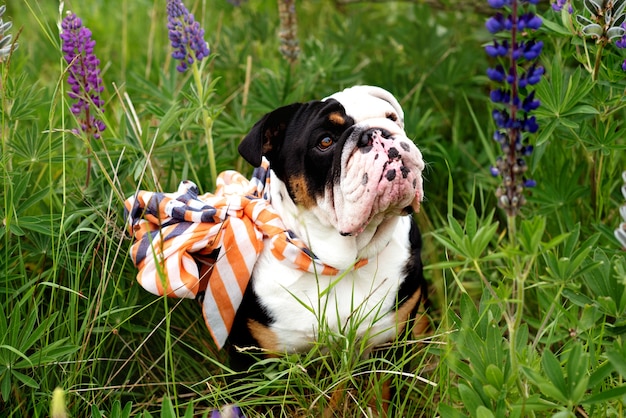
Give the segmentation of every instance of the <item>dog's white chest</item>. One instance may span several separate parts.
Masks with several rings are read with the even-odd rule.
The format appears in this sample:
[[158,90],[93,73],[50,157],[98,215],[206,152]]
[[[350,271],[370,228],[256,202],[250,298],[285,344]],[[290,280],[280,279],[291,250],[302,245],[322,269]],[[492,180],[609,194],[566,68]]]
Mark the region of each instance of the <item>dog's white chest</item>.
[[307,350],[317,340],[319,331],[344,335],[354,331],[359,338],[366,338],[373,344],[389,341],[396,332],[395,308],[399,288],[404,278],[406,261],[409,256],[409,244],[404,222],[398,224],[399,232],[377,256],[369,259],[367,264],[357,269],[342,273],[336,276],[324,276],[298,270],[281,264],[267,251],[263,251],[254,270],[253,288],[260,303],[273,321],[269,326],[276,339],[278,350],[292,352]]

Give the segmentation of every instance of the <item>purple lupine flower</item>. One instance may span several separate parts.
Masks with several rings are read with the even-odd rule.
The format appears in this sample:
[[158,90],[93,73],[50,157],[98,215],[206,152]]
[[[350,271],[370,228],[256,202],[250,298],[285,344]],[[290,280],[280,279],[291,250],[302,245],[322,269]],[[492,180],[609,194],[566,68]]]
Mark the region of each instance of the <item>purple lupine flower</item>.
[[173,49],[172,57],[180,61],[179,65],[175,68],[180,72],[185,72],[194,61],[198,62],[211,54],[208,46],[204,39],[204,31],[184,5],[181,0],[168,0],[166,8],[168,17],[169,38]]
[[[620,49],[625,49],[626,47],[626,32],[624,35],[615,41],[615,46]],[[626,70],[626,61],[625,59],[622,63],[622,68],[625,72]],[[625,30],[626,30],[626,22],[623,22],[620,27]]]
[[573,13],[573,7],[570,0],[557,0],[551,5],[553,10],[557,12],[561,12],[561,11],[567,4],[568,8],[568,13],[571,14]]
[[103,121],[98,119],[96,109],[102,112],[104,103],[100,95],[104,88],[99,67],[100,62],[94,53],[95,41],[91,39],[92,32],[83,25],[81,19],[73,13],[69,13],[61,23],[62,31],[60,35],[62,42],[62,50],[65,60],[68,64],[68,80],[71,90],[68,94],[70,98],[77,101],[71,107],[71,112],[80,120],[80,131],[91,135],[98,140],[106,127]]
[[211,411],[210,418],[245,418],[245,416],[241,410],[241,408],[235,405],[226,405],[220,409]]
[[0,62],[2,62],[4,58],[9,56],[18,46],[17,42],[12,42],[12,35],[8,33],[12,26],[12,22],[8,21],[7,22],[3,22],[2,16],[6,10],[6,5],[0,5]]
[[508,32],[507,39],[496,41],[485,47],[486,53],[497,61],[497,65],[487,69],[488,78],[499,85],[490,91],[490,99],[495,105],[492,116],[497,129],[494,135],[494,140],[499,143],[504,155],[498,158],[494,167],[489,170],[493,176],[502,176],[502,182],[496,192],[499,206],[503,208],[509,216],[515,216],[525,201],[523,189],[536,186],[536,181],[524,177],[528,167],[524,158],[532,153],[532,146],[527,144],[527,135],[536,133],[539,128],[535,117],[530,114],[539,107],[540,103],[531,87],[540,81],[544,69],[535,62],[539,56],[543,47],[543,42],[527,38],[529,34],[538,29],[542,23],[541,18],[529,10],[522,13],[521,9],[528,4],[536,4],[538,0],[487,0],[491,6],[499,9],[507,5],[511,10],[500,12],[486,22],[486,27],[491,33]]

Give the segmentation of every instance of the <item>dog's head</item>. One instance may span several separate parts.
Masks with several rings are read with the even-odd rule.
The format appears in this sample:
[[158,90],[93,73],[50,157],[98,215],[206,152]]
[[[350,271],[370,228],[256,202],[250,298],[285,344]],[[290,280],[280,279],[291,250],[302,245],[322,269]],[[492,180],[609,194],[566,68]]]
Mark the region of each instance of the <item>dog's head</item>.
[[288,105],[267,114],[255,125],[239,146],[240,154],[254,166],[259,166],[263,155],[270,161],[270,168],[284,185],[290,199],[299,207],[314,212],[322,224],[329,224],[344,236],[357,235],[370,225],[377,225],[389,217],[418,211],[423,197],[422,174],[424,167],[421,152],[405,134],[402,108],[392,94],[381,88],[369,86],[356,86],[334,94],[324,100]]

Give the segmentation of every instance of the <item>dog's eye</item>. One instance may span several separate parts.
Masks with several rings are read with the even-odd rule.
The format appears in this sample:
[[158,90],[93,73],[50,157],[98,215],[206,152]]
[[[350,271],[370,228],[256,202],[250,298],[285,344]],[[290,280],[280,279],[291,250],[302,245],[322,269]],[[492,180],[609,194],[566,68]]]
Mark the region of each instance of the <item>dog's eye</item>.
[[317,147],[321,150],[325,150],[332,146],[334,142],[332,138],[330,137],[325,137],[319,141]]

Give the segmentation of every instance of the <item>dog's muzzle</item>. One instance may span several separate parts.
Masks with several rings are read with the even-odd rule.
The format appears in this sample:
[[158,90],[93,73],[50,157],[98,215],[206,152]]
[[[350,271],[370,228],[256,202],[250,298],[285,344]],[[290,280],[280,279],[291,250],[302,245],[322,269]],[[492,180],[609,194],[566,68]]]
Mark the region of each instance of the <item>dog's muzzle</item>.
[[345,145],[342,155],[342,173],[338,188],[334,193],[335,207],[339,232],[345,235],[356,235],[363,231],[374,218],[381,218],[419,210],[423,194],[422,172],[424,167],[421,153],[409,138],[402,133],[381,127],[373,127],[352,133],[355,138],[350,141],[353,145]]

